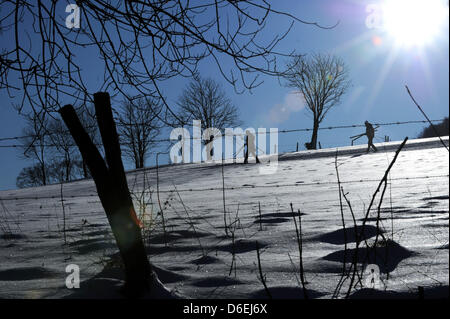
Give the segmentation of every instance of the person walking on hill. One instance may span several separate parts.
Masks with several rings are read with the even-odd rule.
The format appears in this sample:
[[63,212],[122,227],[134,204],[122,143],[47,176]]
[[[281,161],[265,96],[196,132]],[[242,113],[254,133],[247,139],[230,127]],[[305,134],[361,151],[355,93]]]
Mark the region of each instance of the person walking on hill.
[[214,155],[214,147],[213,149],[214,143],[214,135],[211,135],[209,140],[207,140],[205,141],[206,153],[206,159],[207,161],[211,161]]
[[369,123],[366,119],[365,123],[366,129],[366,133],[368,140],[368,144],[367,153],[369,153],[370,149],[371,146],[376,153],[377,149],[374,145],[373,143],[373,139],[375,134],[375,130],[372,125],[373,124]]
[[244,164],[247,164],[248,162],[248,158],[250,152],[256,159],[256,163],[260,163],[260,162],[256,154],[256,150],[255,135],[253,134],[248,130],[246,130],[245,135],[246,133],[245,140],[245,147],[246,145],[245,154]]

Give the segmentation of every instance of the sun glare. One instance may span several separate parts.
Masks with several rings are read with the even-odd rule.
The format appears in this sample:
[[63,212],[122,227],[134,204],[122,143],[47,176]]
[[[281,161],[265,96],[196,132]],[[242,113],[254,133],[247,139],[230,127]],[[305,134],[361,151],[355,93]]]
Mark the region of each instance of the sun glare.
[[407,46],[422,46],[431,43],[442,30],[444,26],[444,22],[448,20],[448,7],[446,3],[441,0],[386,0],[383,6],[383,17],[384,27],[389,34],[394,38],[397,44]]

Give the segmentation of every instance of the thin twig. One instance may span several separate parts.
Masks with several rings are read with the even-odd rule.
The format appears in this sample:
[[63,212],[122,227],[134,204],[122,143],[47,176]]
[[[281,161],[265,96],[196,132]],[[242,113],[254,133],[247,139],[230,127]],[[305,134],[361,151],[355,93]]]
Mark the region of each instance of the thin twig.
[[[406,137],[397,150],[395,154],[393,159],[386,170],[378,186],[373,195],[370,203],[366,211],[366,213],[362,223],[361,230],[356,239],[356,252],[358,250],[361,238],[364,238],[364,234],[365,226],[369,216],[371,208],[373,204],[377,194],[379,192],[382,185],[386,185],[387,179],[389,175],[391,169],[396,161],[399,154],[401,150],[402,150],[408,139],[408,137]],[[347,299],[351,292],[355,277],[356,269],[356,264],[357,260],[354,255],[354,262],[355,266],[352,278],[346,296]],[[385,187],[383,190],[383,194],[384,196]],[[369,253],[365,256],[368,257]],[[380,201],[382,201],[382,197],[381,199]]]
[[201,243],[200,238],[197,233],[194,223],[195,222],[192,222],[191,218],[185,205],[175,185],[173,185],[176,192],[182,205],[185,212],[188,218],[189,223],[193,230],[196,238],[202,251],[202,256],[207,256],[207,254],[206,254],[202,244]]
[[449,151],[449,149],[448,147],[441,138],[435,127],[431,121],[423,110],[420,106],[416,101],[412,95],[407,85],[405,85],[407,91],[412,100],[424,116],[432,128],[436,135],[439,139],[443,146]]
[[258,202],[259,218],[259,222],[260,226],[259,230],[261,231],[263,230],[262,225],[262,220],[261,209],[260,202]]
[[158,204],[159,206],[162,219],[163,234],[164,238],[165,246],[167,246],[167,241],[166,232],[164,215],[164,211],[162,207],[160,199],[159,182],[159,167],[158,156],[163,153],[157,153],[156,160],[156,176],[157,196]]
[[340,178],[339,174],[337,158],[338,154],[338,152],[336,149],[335,160],[335,167],[338,185],[339,195],[339,199],[340,209],[342,224],[344,235],[344,252],[343,271],[342,269],[343,276],[346,272],[347,252],[347,240],[348,242],[347,235],[347,231],[346,231],[344,215],[342,200],[342,194]]
[[224,158],[222,155],[222,163],[221,167],[222,177],[222,186],[223,204],[224,223],[225,233],[228,238],[229,237],[227,224],[226,217],[226,208],[225,195],[225,191],[224,172]]
[[258,267],[259,271],[260,279],[269,298],[270,299],[272,299],[272,296],[266,284],[265,277],[263,274],[261,264],[260,257],[259,244],[257,240],[256,243],[256,249],[257,253]]
[[308,296],[306,288],[306,281],[304,275],[304,271],[302,253],[302,240],[301,219],[301,213],[298,209],[299,223],[298,227],[297,224],[294,212],[292,203],[290,203],[290,204],[295,226],[297,239],[299,254],[299,264],[300,278],[302,285],[304,295],[304,299],[308,299]]
[[63,194],[63,184],[61,181],[60,194],[61,202],[63,214],[63,232],[64,244],[67,244],[66,231],[66,221],[65,208]]

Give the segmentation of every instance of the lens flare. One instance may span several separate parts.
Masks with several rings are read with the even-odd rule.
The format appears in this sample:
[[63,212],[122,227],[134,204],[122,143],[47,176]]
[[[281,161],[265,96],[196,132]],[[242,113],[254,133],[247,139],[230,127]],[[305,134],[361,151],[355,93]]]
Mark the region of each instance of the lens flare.
[[372,43],[376,46],[380,46],[382,43],[383,42],[381,37],[377,36],[373,36],[375,37],[372,37]]
[[448,6],[441,0],[386,0],[383,6],[383,25],[386,30],[395,40],[399,45],[412,46],[422,46],[430,43],[435,39],[438,34],[444,30],[444,23],[448,18]]

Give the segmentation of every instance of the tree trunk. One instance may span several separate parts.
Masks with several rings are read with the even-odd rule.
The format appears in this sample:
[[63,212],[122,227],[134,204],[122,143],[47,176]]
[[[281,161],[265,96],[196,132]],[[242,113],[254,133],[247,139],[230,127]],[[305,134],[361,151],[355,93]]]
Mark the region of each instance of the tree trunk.
[[139,163],[139,168],[144,168],[144,155],[142,154],[140,154]]
[[138,169],[139,169],[139,163],[138,158],[135,158],[135,168]]
[[137,221],[124,170],[116,127],[114,122],[108,93],[99,92],[93,95],[97,119],[105,151],[106,164],[98,150],[82,126],[72,106],[67,104],[59,111],[62,117],[80,150],[82,156],[90,171],[95,183],[99,197],[106,214],[118,246],[125,268],[126,282],[124,291],[127,296],[139,296],[149,291],[151,286],[156,282],[160,284],[150,265],[142,239],[140,228]]
[[317,141],[318,135],[319,123],[317,119],[314,119],[313,130],[310,143],[310,149],[314,149],[313,150],[317,149]]
[[47,178],[45,164],[43,161],[41,164],[40,162],[40,166],[42,175],[42,182],[44,186],[47,185]]

